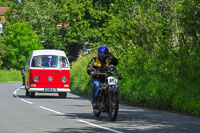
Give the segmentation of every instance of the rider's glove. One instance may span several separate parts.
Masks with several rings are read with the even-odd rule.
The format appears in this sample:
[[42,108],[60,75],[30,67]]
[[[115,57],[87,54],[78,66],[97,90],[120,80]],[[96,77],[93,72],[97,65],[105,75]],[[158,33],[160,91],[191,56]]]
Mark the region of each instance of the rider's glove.
[[108,58],[112,59],[113,58],[113,54],[109,52],[108,54]]
[[97,72],[93,71],[91,72],[90,73],[91,77],[92,76],[96,75],[96,73]]

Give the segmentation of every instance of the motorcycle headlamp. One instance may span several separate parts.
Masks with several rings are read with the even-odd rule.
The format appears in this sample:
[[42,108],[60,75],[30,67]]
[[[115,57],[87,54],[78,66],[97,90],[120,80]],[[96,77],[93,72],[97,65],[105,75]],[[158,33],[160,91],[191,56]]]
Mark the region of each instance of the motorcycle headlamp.
[[115,72],[115,66],[114,65],[110,65],[108,68],[108,72]]

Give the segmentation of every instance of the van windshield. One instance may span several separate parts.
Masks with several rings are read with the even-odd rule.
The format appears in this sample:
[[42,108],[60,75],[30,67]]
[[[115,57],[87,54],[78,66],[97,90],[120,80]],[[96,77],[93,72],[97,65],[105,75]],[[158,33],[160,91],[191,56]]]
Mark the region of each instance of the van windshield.
[[33,57],[31,64],[31,67],[44,67],[59,68],[69,68],[69,64],[68,60],[64,57],[60,56],[44,55],[39,55],[41,56],[37,56]]

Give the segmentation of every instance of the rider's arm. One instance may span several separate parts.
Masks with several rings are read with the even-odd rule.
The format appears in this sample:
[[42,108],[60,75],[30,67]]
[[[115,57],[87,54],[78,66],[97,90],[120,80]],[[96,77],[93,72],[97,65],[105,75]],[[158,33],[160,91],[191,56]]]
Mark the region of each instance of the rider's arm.
[[92,74],[95,70],[92,68],[90,67],[93,66],[94,62],[93,64],[94,57],[88,64],[87,68],[87,72],[89,75],[93,75]]
[[111,60],[110,64],[111,64],[115,66],[118,64],[118,59],[113,56],[112,53],[109,53],[108,58],[112,59]]

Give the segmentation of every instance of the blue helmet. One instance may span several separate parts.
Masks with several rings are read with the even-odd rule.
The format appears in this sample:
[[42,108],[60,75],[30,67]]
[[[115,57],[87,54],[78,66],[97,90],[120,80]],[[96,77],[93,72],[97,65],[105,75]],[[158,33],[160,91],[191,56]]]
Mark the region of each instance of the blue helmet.
[[109,49],[105,46],[100,46],[98,49],[98,57],[100,60],[104,60],[107,56],[109,51],[107,50]]

